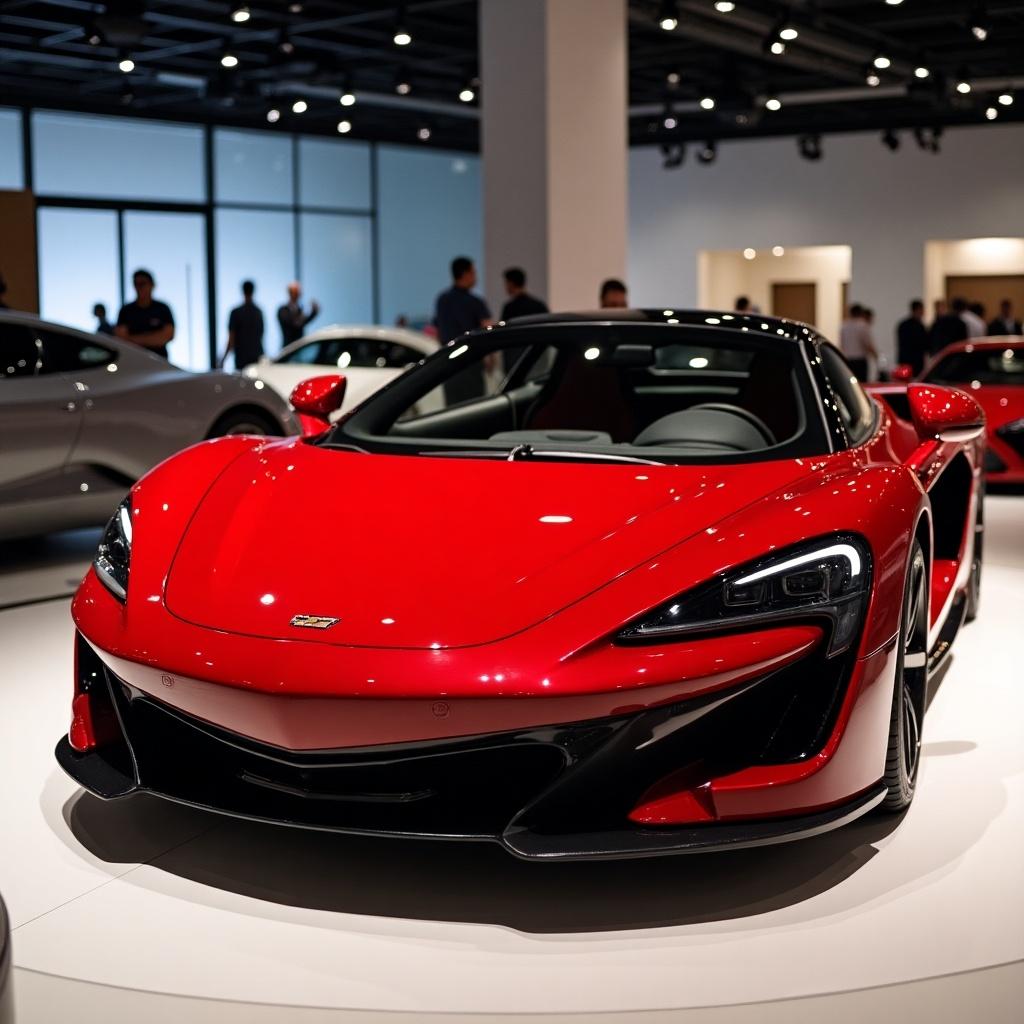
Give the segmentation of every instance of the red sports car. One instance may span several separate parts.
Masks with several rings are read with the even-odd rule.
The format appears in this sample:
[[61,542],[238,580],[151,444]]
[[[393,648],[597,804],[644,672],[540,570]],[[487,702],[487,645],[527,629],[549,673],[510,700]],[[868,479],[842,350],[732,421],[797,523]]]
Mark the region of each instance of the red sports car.
[[[77,632],[72,723],[56,754],[67,773],[102,798],[145,792],[243,817],[338,831],[495,841],[525,858],[618,857],[782,842],[834,828],[874,808],[899,812],[914,796],[928,677],[977,603],[983,416],[972,397],[952,389],[915,384],[904,390],[911,423],[862,391],[838,351],[808,327],[769,317],[670,311],[528,318],[460,338],[400,377],[313,439],[228,438],[198,445],[164,463],[135,486],[114,517],[72,606]],[[325,415],[344,389],[338,378],[298,399],[306,414]]]
[[918,379],[924,382],[957,386],[969,391],[985,411],[987,430],[987,448],[983,462],[989,483],[1024,484],[1024,337],[1008,336],[977,339],[948,346],[937,354]]

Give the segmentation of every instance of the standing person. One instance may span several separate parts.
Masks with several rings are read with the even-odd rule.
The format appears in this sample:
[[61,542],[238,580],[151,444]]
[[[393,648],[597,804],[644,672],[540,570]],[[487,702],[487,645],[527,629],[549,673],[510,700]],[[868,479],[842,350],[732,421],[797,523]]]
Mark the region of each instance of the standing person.
[[952,309],[936,316],[929,331],[928,349],[930,355],[934,355],[950,344],[966,340],[968,336],[968,327],[960,314],[967,304],[962,298],[954,301]]
[[261,309],[253,302],[255,285],[250,279],[241,284],[243,303],[230,311],[228,323],[228,339],[226,349],[219,365],[223,366],[229,353],[234,352],[235,369],[241,371],[247,366],[257,362],[263,355],[264,318]]
[[746,314],[751,312],[751,304],[750,299],[746,296],[740,296],[735,300],[734,307],[734,312],[742,313]]
[[840,348],[846,360],[858,381],[865,382],[868,376],[868,359],[877,359],[878,353],[874,344],[870,328],[865,316],[865,310],[861,305],[854,303],[850,308],[848,316],[842,323],[840,329]]
[[1021,321],[1014,318],[1012,302],[1008,299],[1003,299],[1000,304],[999,316],[992,320],[987,327],[989,336],[1012,335],[1020,335],[1022,331]]
[[[492,324],[490,311],[485,301],[471,291],[478,281],[473,261],[464,255],[454,259],[451,264],[452,285],[436,298],[435,319],[440,343],[445,344],[467,332]],[[482,396],[485,392],[484,369],[491,369],[487,364],[493,360],[477,361],[450,379],[444,384],[446,401],[450,405]]]
[[968,338],[978,338],[986,335],[986,326],[984,320],[971,308],[969,303],[964,298],[958,298],[953,301],[953,310],[967,326]]
[[97,320],[97,324],[95,329],[97,334],[113,335],[115,331],[115,327],[108,321],[106,306],[102,303],[96,303],[93,308],[93,314]]
[[282,348],[288,345],[302,337],[306,326],[319,314],[320,308],[315,299],[310,303],[310,312],[305,313],[300,302],[302,293],[301,284],[297,281],[293,281],[287,287],[289,301],[281,306],[276,312],[282,335]]
[[602,284],[600,290],[600,308],[628,308],[628,294],[626,284],[618,279],[607,279]]
[[152,273],[139,267],[133,274],[132,279],[136,294],[136,300],[121,307],[114,332],[116,336],[145,348],[157,355],[168,358],[167,346],[175,336],[175,326],[172,313],[168,305],[152,298],[155,281]]
[[924,324],[924,304],[919,298],[910,302],[910,314],[898,324],[896,329],[897,345],[897,362],[911,366],[914,377],[922,370],[928,349],[928,331]]
[[[510,267],[504,271],[503,275],[506,292],[509,297],[501,309],[501,320],[507,321],[520,317],[539,314],[545,314],[549,312],[548,306],[540,299],[526,292],[526,274],[520,267]],[[502,353],[504,371],[509,373],[524,351],[525,347],[505,348]]]

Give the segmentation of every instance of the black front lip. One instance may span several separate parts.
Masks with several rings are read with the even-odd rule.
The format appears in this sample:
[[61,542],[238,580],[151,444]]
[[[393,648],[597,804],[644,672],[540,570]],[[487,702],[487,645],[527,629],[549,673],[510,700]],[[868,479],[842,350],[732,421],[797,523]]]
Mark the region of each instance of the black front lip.
[[[727,849],[789,841],[838,827],[878,805],[885,789],[877,786],[841,805],[797,817],[653,828],[631,824],[627,817],[653,782],[684,770],[689,786],[752,764],[804,759],[818,748],[808,741],[806,721],[795,730],[786,717],[809,678],[815,690],[830,689],[819,674],[827,663],[813,660],[702,698],[607,719],[444,741],[381,748],[296,752],[268,746],[181,713],[121,681],[87,648],[79,648],[79,663],[86,666],[96,701],[104,701],[117,736],[86,755],[76,752],[65,737],[57,744],[56,757],[62,768],[80,784],[105,800],[143,792],[192,806],[247,819],[354,834],[496,841],[517,857],[536,860],[616,858]],[[818,739],[830,732],[828,706],[823,704],[812,717]],[[835,677],[833,705],[841,695],[845,672]]]

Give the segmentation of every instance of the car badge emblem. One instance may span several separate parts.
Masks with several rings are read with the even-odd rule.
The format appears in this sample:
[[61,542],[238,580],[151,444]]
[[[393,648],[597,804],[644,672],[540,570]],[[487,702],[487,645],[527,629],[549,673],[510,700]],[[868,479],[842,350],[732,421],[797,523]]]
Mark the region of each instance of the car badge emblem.
[[303,628],[326,630],[337,624],[340,620],[339,618],[304,614],[296,614],[290,621],[290,625]]

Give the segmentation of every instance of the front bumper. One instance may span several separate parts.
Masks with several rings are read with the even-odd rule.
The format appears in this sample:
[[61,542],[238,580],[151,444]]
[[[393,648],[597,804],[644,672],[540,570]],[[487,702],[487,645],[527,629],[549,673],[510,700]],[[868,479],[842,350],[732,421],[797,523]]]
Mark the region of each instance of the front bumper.
[[878,805],[885,793],[880,784],[863,787],[827,804],[785,814],[772,806],[761,820],[710,818],[695,824],[653,826],[629,817],[666,778],[713,806],[712,780],[770,764],[796,769],[818,755],[833,734],[851,670],[814,657],[722,691],[668,705],[598,719],[465,737],[332,750],[294,750],[266,744],[218,727],[159,700],[119,678],[84,644],[78,656],[96,681],[93,698],[106,702],[112,727],[105,743],[79,754],[64,737],[55,752],[63,769],[90,792],[107,799],[145,792],[194,806],[249,819],[349,833],[496,841],[514,855],[530,859],[612,858],[736,848],[789,841],[838,827]]

